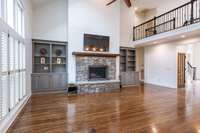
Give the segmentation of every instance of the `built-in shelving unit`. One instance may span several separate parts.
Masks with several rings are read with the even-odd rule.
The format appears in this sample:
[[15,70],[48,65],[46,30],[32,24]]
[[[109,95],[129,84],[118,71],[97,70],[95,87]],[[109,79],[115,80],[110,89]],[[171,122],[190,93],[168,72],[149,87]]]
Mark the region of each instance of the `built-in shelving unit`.
[[131,85],[137,85],[139,82],[139,74],[140,73],[136,72],[136,50],[133,48],[121,47],[120,50],[120,69],[121,84],[122,86]]
[[131,71],[135,71],[136,69],[136,53],[135,49],[131,48],[129,48],[121,47],[120,50],[120,68],[121,72]]
[[66,88],[67,80],[67,43],[65,42],[48,41],[40,40],[33,40],[33,65],[32,84],[32,88],[33,92],[53,90],[57,90],[64,89]]

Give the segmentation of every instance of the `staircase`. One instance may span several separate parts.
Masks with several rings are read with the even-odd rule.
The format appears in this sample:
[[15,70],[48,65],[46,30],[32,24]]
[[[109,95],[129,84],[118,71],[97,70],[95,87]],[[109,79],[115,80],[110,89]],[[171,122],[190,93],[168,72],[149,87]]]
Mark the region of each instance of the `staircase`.
[[196,80],[200,80],[200,68],[198,67],[193,67],[190,62],[187,62],[187,66],[186,73],[190,78],[191,80],[195,81]]

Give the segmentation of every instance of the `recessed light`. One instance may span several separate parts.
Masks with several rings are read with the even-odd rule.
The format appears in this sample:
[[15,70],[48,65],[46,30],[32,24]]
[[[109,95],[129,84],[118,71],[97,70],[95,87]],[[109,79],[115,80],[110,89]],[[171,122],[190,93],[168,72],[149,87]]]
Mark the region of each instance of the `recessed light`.
[[159,42],[153,42],[153,44],[157,44]]
[[183,35],[182,34],[181,38],[185,38],[187,36]]
[[136,11],[139,9],[136,7],[133,9]]

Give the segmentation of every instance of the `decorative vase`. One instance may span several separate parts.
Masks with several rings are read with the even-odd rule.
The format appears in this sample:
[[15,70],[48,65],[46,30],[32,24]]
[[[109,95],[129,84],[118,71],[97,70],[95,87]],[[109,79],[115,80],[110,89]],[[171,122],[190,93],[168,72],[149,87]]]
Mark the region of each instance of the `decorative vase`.
[[57,56],[61,56],[62,54],[62,50],[59,49],[58,48],[55,52]]
[[41,64],[45,64],[46,62],[45,57],[41,57]]

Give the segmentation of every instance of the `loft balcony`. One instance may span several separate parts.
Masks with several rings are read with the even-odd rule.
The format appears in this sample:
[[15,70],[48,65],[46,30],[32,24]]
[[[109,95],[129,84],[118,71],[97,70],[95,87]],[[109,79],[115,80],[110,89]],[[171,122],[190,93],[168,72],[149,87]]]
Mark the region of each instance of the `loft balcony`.
[[[133,40],[135,44],[138,44],[144,42],[144,40],[148,41],[158,39],[161,37],[161,33],[163,37],[165,33],[171,33],[171,35],[175,35],[174,32],[175,31],[183,32],[188,31],[188,32],[196,29],[199,28],[200,31],[200,24],[199,26],[200,20],[200,0],[191,0],[191,1],[174,9],[163,14],[155,17],[154,18],[143,23],[133,28]],[[188,27],[191,27],[191,30],[188,29]],[[157,36],[157,38],[154,37]]]

